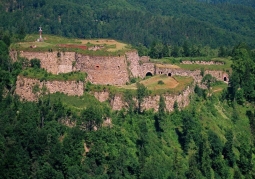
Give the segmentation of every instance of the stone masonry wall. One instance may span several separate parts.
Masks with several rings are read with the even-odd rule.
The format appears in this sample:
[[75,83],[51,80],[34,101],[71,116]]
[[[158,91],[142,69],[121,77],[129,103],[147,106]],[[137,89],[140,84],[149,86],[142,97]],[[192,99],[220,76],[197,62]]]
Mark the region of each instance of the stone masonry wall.
[[117,85],[122,85],[126,84],[129,80],[129,78],[125,56],[110,57],[104,56],[92,56],[77,54],[76,57],[76,63],[75,68],[80,71],[86,72],[88,75],[88,80],[93,83],[96,84],[101,84],[108,85],[106,84]]
[[73,63],[75,60],[75,52],[59,52],[59,58],[58,56],[58,52],[25,52],[21,51],[20,54],[21,57],[24,57],[30,60],[34,58],[40,59],[41,63],[41,68],[43,68],[50,72],[54,74],[65,73],[72,72],[73,70]]
[[126,54],[126,58],[128,65],[128,69],[130,70],[132,78],[133,77],[139,77],[140,71],[139,59],[140,59],[138,55],[137,51],[130,51],[132,52],[127,52]]
[[224,62],[214,61],[182,61],[182,64],[193,64],[208,65],[224,65]]
[[[188,76],[193,77],[196,82],[200,83],[203,77],[200,75],[201,71],[199,70],[194,70],[194,71],[182,69],[176,68],[164,68],[156,67],[156,71],[155,74],[164,74],[168,76],[172,76],[176,75],[181,76]],[[204,75],[206,74],[210,74],[218,80],[223,81],[228,81],[229,79],[229,77],[227,73],[222,71],[215,71],[205,70]]]
[[37,94],[33,93],[33,89],[35,85],[38,85],[41,90],[45,85],[47,92],[52,93],[60,92],[68,95],[75,95],[79,96],[83,95],[84,89],[84,84],[83,82],[69,81],[46,81],[40,82],[40,80],[28,78],[20,76],[18,76],[16,83],[16,88],[15,93],[21,97],[21,99],[29,101],[36,101],[39,95],[40,95],[40,90]]
[[147,73],[152,73],[150,74],[154,75],[156,74],[155,63],[142,63],[140,67],[140,71],[139,76],[141,78],[147,77],[146,76]]
[[[91,56],[78,54],[74,52],[60,52],[60,57],[58,57],[58,52],[23,52],[21,51],[19,56],[28,58],[30,60],[34,58],[37,58],[41,60],[41,67],[54,74],[71,72],[72,71],[82,71],[88,73],[88,80],[94,84],[115,85],[123,85],[129,82],[129,77],[137,77],[144,78],[148,72],[153,75],[158,74],[165,74],[169,76],[175,75],[186,76],[192,76],[198,84],[202,80],[202,76],[200,74],[200,70],[195,70],[193,71],[175,68],[169,68],[155,67],[154,63],[145,62],[141,62],[139,57],[137,51],[132,51],[128,52],[123,56],[110,57],[106,56]],[[205,74],[209,73],[213,76],[219,80],[224,81],[228,81],[229,79],[227,72],[217,71],[210,71],[206,70]],[[11,53],[12,58],[17,58],[14,52]]]
[[[117,56],[113,57],[103,56],[90,56],[86,55],[78,54],[74,52],[61,52],[58,58],[58,52],[25,52],[21,51],[20,56],[28,59],[29,60],[36,58],[41,60],[41,67],[54,74],[65,73],[76,71],[85,71],[88,75],[88,80],[95,84],[101,84],[122,85],[129,81],[129,76],[128,65],[130,65],[130,69],[131,75],[135,76],[139,76],[139,57],[136,51],[127,52],[125,56]],[[11,54],[13,59],[16,58],[15,54],[13,51]]]

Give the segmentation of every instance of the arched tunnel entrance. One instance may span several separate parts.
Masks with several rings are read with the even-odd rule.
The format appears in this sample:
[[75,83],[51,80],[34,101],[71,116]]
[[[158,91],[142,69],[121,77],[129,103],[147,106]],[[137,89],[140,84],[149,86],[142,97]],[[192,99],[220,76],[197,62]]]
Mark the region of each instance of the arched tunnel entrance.
[[154,75],[150,72],[147,72],[146,74],[146,78],[148,76],[152,76]]
[[173,75],[170,73],[168,73],[168,76],[171,77]]
[[224,82],[227,82],[227,77],[225,77],[223,78]]

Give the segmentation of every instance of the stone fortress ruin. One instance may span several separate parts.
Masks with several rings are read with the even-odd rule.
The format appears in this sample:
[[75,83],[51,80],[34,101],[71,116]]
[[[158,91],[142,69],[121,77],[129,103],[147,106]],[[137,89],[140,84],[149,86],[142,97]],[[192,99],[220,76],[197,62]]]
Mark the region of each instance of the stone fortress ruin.
[[[170,65],[162,64],[158,64],[150,62],[148,57],[139,57],[137,51],[133,50],[125,53],[124,55],[114,56],[93,56],[81,54],[74,52],[22,52],[24,51],[19,52],[19,55],[28,59],[29,60],[36,58],[41,61],[41,67],[54,74],[65,73],[77,71],[86,72],[88,75],[87,80],[94,84],[113,85],[124,85],[129,82],[131,77],[138,78],[136,77],[143,78],[149,76],[164,74],[168,76],[172,76],[176,75],[183,76],[189,76],[193,77],[195,81],[199,83],[202,79],[201,70],[187,70],[179,68],[173,67]],[[227,82],[229,77],[227,73],[222,71],[212,71],[206,70],[204,74],[210,74],[218,80]]]
[[[136,50],[128,50],[123,55],[107,56],[87,55],[72,51],[39,51],[41,50],[33,51],[10,51],[10,55],[13,61],[17,60],[18,56],[26,58],[29,60],[34,59],[39,59],[41,63],[41,68],[44,68],[48,72],[55,74],[74,72],[78,71],[87,73],[87,77],[85,80],[94,84],[109,85],[115,85],[119,86],[128,84],[132,78],[139,78],[143,79],[147,76],[164,75],[171,77],[176,75],[181,76],[193,77],[195,82],[200,83],[203,77],[201,74],[201,70],[185,70],[173,65],[167,64],[154,63],[150,61],[149,57],[144,56],[140,58]],[[23,100],[36,101],[40,93],[35,94],[32,89],[36,84],[41,90],[44,86],[51,93],[61,92],[68,95],[73,95],[82,96],[86,87],[85,87],[84,82],[76,81],[41,81],[38,79],[31,79],[24,76],[18,76],[15,93],[20,96]],[[166,108],[168,111],[172,111],[174,102],[177,101],[180,108],[186,107],[189,103],[189,96],[193,91],[193,86],[188,86],[186,89],[178,94],[165,94],[164,96],[166,104]],[[93,95],[100,101],[110,101],[110,104],[114,110],[119,110],[128,106],[127,105],[120,94],[116,94],[115,96],[111,96],[109,92],[105,91],[100,92],[94,92]],[[146,97],[142,105],[142,109],[153,109],[157,111],[160,95],[155,95]],[[228,82],[229,77],[227,73],[223,71],[213,71],[205,70],[203,74],[210,74],[218,80]],[[210,65],[214,62],[197,62],[195,63],[202,63],[205,65]],[[41,32],[40,31],[40,38],[42,39]]]

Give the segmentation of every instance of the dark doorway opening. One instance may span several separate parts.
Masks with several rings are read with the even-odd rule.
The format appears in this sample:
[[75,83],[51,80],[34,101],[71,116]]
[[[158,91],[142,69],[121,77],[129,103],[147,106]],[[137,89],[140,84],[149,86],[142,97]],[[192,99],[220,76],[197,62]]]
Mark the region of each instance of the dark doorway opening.
[[146,76],[152,76],[154,75],[150,72],[148,72],[147,71]]
[[171,73],[167,73],[169,74],[167,75],[171,77],[173,75]]
[[224,81],[227,81],[227,77],[224,77]]

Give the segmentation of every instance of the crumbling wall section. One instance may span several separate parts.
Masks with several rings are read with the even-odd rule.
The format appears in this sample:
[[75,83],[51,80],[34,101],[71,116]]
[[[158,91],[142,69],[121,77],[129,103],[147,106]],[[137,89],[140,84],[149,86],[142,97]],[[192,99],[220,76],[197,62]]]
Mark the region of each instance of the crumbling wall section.
[[[54,93],[58,92],[63,93],[69,95],[73,95],[82,96],[84,91],[84,84],[83,82],[71,81],[47,81],[39,82],[41,81],[37,79],[27,78],[22,76],[18,76],[16,83],[16,88],[15,93],[19,96],[24,100],[31,101],[36,101],[43,91],[43,88],[45,88],[45,92],[48,93]],[[37,90],[34,90],[36,86]]]
[[71,72],[76,70],[73,69],[73,65],[75,62],[75,52],[25,52],[21,51],[20,54],[21,57],[24,57],[30,60],[35,58],[40,59],[41,63],[41,68],[43,68],[52,73],[53,74],[66,73]]
[[140,75],[140,66],[139,61],[140,59],[138,55],[137,51],[130,51],[132,52],[128,52],[124,55],[126,55],[127,65],[127,66],[131,73],[130,75],[133,77],[139,77]]

